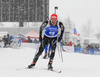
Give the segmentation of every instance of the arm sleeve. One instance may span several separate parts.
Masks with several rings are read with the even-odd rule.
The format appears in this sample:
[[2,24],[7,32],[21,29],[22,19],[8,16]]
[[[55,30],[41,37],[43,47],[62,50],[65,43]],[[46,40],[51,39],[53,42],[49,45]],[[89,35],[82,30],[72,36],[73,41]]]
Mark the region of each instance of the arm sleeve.
[[43,29],[47,26],[48,22],[49,21],[45,21],[45,23],[44,21],[40,27],[39,36],[42,37],[42,33]]
[[60,42],[60,45],[62,49],[63,47],[62,42]]
[[61,36],[63,36],[64,30],[64,26],[62,22],[59,22],[59,26],[61,29]]

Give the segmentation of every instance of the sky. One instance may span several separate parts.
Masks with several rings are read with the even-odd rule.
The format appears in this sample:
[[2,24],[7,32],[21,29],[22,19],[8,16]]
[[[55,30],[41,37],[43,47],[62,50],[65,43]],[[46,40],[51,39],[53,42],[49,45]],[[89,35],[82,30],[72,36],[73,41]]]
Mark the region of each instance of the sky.
[[92,26],[95,26],[93,27],[98,26],[100,25],[100,0],[49,0],[50,4],[49,5],[49,17],[53,12],[54,14],[54,7],[57,6],[58,6],[57,15],[58,13],[59,20],[64,20],[69,16],[73,23],[74,22],[75,23],[75,27],[77,28],[81,28],[82,25],[88,23],[86,22],[91,21],[92,22]]

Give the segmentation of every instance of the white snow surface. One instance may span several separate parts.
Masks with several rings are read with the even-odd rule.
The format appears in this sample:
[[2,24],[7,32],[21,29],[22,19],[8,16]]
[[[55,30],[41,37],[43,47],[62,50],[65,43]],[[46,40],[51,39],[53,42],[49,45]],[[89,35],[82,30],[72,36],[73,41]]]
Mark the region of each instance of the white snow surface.
[[54,70],[59,70],[63,71],[61,73],[57,73],[43,69],[46,68],[47,68],[47,66],[49,59],[44,59],[42,58],[44,54],[44,51],[43,53],[39,58],[39,59],[36,64],[36,66],[32,69],[23,69],[18,71],[17,69],[25,68],[30,64],[31,64],[32,61],[36,51],[36,49],[38,45],[36,44],[25,44],[25,43],[21,45],[23,46],[17,49],[9,48],[0,48],[0,77],[100,77],[100,56],[98,55],[91,55],[76,53],[71,53],[65,52],[61,53],[63,54],[63,63],[60,56],[59,58],[59,55],[57,49],[56,52],[54,60],[53,65]]

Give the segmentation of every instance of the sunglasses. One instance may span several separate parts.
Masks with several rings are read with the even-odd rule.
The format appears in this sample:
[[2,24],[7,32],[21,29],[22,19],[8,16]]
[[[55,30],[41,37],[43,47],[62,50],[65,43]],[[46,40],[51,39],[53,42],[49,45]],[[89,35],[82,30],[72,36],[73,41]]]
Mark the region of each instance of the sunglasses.
[[51,20],[51,22],[57,22],[57,20]]

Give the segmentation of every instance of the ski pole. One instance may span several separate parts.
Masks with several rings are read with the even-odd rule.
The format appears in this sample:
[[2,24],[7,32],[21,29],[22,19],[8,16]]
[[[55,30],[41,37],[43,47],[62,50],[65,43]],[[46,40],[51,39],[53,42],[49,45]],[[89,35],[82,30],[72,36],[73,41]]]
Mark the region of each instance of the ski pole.
[[39,49],[40,43],[39,43],[36,49],[35,55],[36,55]]
[[60,59],[60,55],[59,44],[57,44],[58,46],[57,45],[58,49],[58,53]]
[[61,59],[63,63],[63,60],[62,49],[61,50]]
[[63,62],[63,58],[62,51],[61,43],[60,41],[60,45],[61,57],[62,62]]

